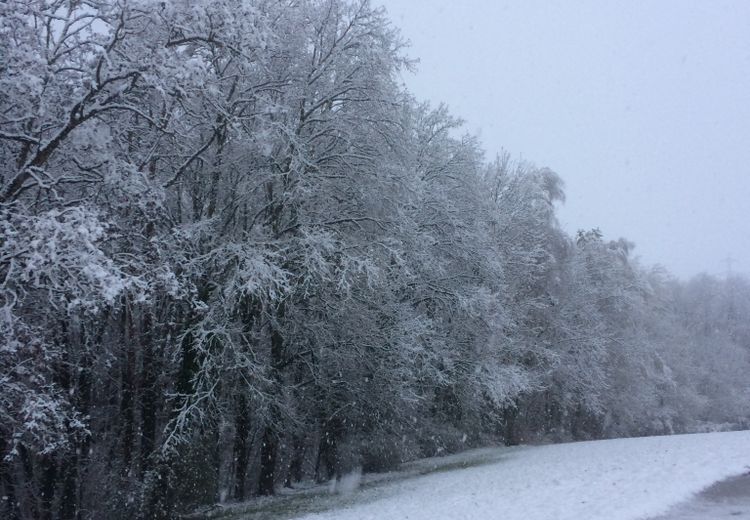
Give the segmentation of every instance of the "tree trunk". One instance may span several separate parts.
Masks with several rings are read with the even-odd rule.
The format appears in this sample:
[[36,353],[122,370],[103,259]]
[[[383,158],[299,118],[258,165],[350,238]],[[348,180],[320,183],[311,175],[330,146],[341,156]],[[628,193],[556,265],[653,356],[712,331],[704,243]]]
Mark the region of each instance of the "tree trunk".
[[234,490],[233,496],[236,500],[240,501],[245,499],[245,492],[246,476],[248,460],[247,439],[249,431],[249,420],[246,399],[244,395],[240,394],[238,398],[237,408],[235,437],[234,448],[235,467]]
[[16,488],[17,496],[23,510],[24,515],[33,518],[38,518],[42,516],[35,488],[35,477],[32,459],[29,451],[24,444],[20,443],[17,447],[21,464],[20,465],[23,471],[23,476],[21,479],[21,484]]
[[302,479],[302,468],[304,460],[304,438],[296,434],[293,438],[293,453],[284,486],[288,488],[293,488],[292,484],[300,482]]
[[517,407],[509,407],[511,406],[505,408],[503,412],[504,424],[504,442],[506,446],[513,446],[518,445],[520,441],[518,433],[517,423],[518,411]]
[[78,457],[74,453],[69,461],[68,460],[63,471],[62,492],[59,507],[59,516],[60,520],[74,520],[78,509],[77,479],[78,475]]
[[40,464],[42,472],[42,478],[40,490],[41,512],[41,520],[52,520],[52,505],[54,497],[57,474],[57,464],[51,456],[43,455],[40,459]]
[[138,520],[169,520],[174,518],[174,499],[171,487],[172,478],[171,477],[172,473],[170,468],[172,464],[169,456],[166,456],[160,460],[156,461],[153,469],[149,470],[146,475],[143,505],[137,516]]
[[[280,414],[275,403],[270,406],[270,418],[264,432],[261,449],[261,468],[258,491],[262,495],[270,495],[274,494],[278,436],[276,429],[280,418]],[[278,395],[281,396],[280,388],[282,384],[280,370],[283,359],[284,340],[277,324],[273,324],[271,334],[271,372],[274,383],[278,386]],[[284,316],[284,303],[277,307],[276,314],[278,321],[282,320]]]
[[20,512],[18,506],[18,498],[16,494],[16,488],[13,476],[13,463],[5,458],[6,450],[6,441],[0,437],[0,447],[2,447],[0,454],[0,491],[2,491],[4,497],[0,506],[0,511],[4,517],[10,520],[18,520],[20,517]]
[[275,472],[277,452],[277,441],[275,433],[271,426],[267,426],[263,436],[261,450],[261,464],[258,491],[259,495],[273,495],[275,491]]
[[140,467],[140,478],[143,479],[145,472],[151,468],[151,456],[154,448],[156,432],[157,386],[158,371],[157,360],[153,343],[152,324],[151,314],[146,310],[143,320],[143,344],[142,383],[143,387],[140,410],[141,420]]
[[120,411],[122,419],[123,474],[128,474],[132,460],[132,452],[134,437],[134,410],[135,388],[135,353],[132,317],[128,302],[125,301],[122,320],[122,326],[124,342],[125,356],[124,364],[121,371],[121,396]]
[[316,480],[319,482],[324,482],[336,477],[340,476],[340,464],[338,450],[338,439],[340,435],[340,429],[336,417],[328,420],[324,426],[319,445],[318,454],[316,465]]

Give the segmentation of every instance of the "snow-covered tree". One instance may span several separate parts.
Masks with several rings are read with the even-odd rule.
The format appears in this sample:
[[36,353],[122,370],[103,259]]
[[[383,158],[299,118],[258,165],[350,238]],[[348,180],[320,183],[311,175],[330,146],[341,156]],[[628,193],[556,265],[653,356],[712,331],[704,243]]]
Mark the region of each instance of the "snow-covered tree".
[[741,276],[722,280],[705,277],[684,284],[638,266],[627,241],[606,241],[598,230],[568,238],[555,220],[556,204],[564,200],[562,181],[551,169],[513,163],[507,154],[488,163],[475,136],[461,134],[461,122],[444,107],[420,103],[400,86],[399,72],[410,68],[401,36],[368,0],[184,0],[150,1],[10,0],[0,3],[0,493],[3,518],[167,518],[201,505],[269,493],[305,478],[330,479],[351,468],[386,469],[403,460],[493,441],[518,442],[534,435],[561,438],[677,431],[746,424],[750,285]]

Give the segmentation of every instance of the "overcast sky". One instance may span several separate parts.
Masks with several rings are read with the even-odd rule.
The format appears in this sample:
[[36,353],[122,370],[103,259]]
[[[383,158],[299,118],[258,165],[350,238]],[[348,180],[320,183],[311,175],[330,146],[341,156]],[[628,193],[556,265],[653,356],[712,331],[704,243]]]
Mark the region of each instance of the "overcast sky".
[[599,226],[607,238],[625,237],[636,243],[636,253],[648,264],[659,263],[683,278],[704,271],[723,275],[729,255],[734,259],[733,270],[750,273],[750,8],[750,1],[606,1],[372,0],[386,7],[394,23],[411,43],[408,55],[420,59],[417,74],[403,76],[407,85],[418,98],[447,103],[454,114],[466,119],[466,129],[480,134],[489,157],[504,148],[512,154],[557,171],[566,182],[567,202],[560,212],[561,223],[568,231]]

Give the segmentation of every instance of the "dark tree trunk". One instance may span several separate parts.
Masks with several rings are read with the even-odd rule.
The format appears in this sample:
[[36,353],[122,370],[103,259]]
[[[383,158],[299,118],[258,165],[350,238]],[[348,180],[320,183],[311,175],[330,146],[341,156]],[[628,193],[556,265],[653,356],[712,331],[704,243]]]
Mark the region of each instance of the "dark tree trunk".
[[[271,404],[270,417],[264,432],[261,449],[260,474],[258,492],[262,495],[270,495],[274,494],[277,452],[278,434],[276,430],[280,416],[275,404]],[[280,372],[283,360],[284,339],[279,330],[278,324],[273,324],[271,334],[271,371],[274,382],[279,388],[282,384]],[[284,316],[284,307],[283,303],[277,307],[276,314],[278,321],[282,320]]]
[[[85,489],[81,481],[82,475],[89,462],[90,457],[89,450],[92,439],[87,435],[77,441],[77,450],[75,458],[76,464],[68,478],[73,479],[71,487],[66,488],[62,499],[68,500],[70,505],[74,505],[74,518],[81,520],[86,513],[82,511]],[[92,356],[86,350],[81,358],[78,376],[78,402],[77,406],[83,416],[88,416],[92,407],[93,395]],[[97,327],[96,333],[92,337],[92,344],[96,346],[101,345],[105,327]],[[81,339],[81,344],[87,344],[87,331],[82,327],[80,331]]]
[[[244,389],[240,388],[236,404],[237,406],[235,424],[234,459],[235,457],[233,497],[237,500],[245,500],[247,491],[246,486],[246,480],[249,458],[249,447],[248,438],[250,430],[250,414],[247,399],[244,393]],[[243,303],[241,310],[241,317],[245,331],[250,335],[256,322],[260,310],[258,302],[252,298],[248,298]]]
[[185,335],[182,341],[182,353],[180,367],[179,371],[177,375],[176,386],[178,393],[185,395],[191,394],[193,390],[192,379],[198,367],[198,361],[193,343],[194,341],[192,334],[188,331]]
[[340,476],[340,467],[338,449],[338,439],[341,434],[339,424],[336,418],[332,418],[324,425],[322,435],[320,440],[316,465],[316,481],[323,482],[331,479]]
[[124,341],[125,357],[121,372],[121,396],[120,411],[122,419],[122,433],[123,473],[128,474],[132,460],[132,452],[134,435],[135,366],[135,354],[133,328],[131,312],[127,301],[125,301],[122,324]]
[[261,495],[273,495],[275,491],[275,472],[277,453],[277,441],[275,433],[272,427],[268,426],[265,430],[262,441],[261,449],[260,474],[258,492]]
[[59,516],[60,520],[74,520],[78,509],[77,479],[78,475],[78,457],[74,455],[67,462],[63,471],[62,489],[59,512]]
[[[81,355],[76,359],[71,357],[76,348],[71,345],[85,345],[85,332],[82,326],[77,336],[73,339],[67,323],[64,319],[60,324],[60,343],[69,347],[63,350],[63,361],[56,375],[61,388],[68,394],[74,397],[74,407],[85,416],[89,410],[90,389],[89,380],[89,360],[85,348],[79,351]],[[78,471],[80,454],[85,453],[85,446],[81,445],[74,429],[69,429],[67,433],[72,445],[72,449],[64,454],[59,466],[59,474],[56,481],[59,486],[60,498],[58,506],[58,517],[62,520],[74,520],[78,506]]]
[[235,500],[244,500],[245,496],[245,488],[248,459],[247,441],[249,430],[249,420],[246,399],[244,395],[240,393],[237,404],[236,426],[234,448],[235,467],[234,490],[234,496]]
[[31,455],[25,445],[19,444],[17,448],[23,474],[20,485],[16,488],[17,496],[23,510],[23,514],[32,518],[40,518],[42,515],[35,488],[35,475]]
[[7,451],[5,439],[0,438],[0,489],[5,497],[0,505],[0,515],[9,520],[18,520],[20,517],[20,512],[18,508],[18,498],[16,492],[16,487],[13,475],[13,466],[12,462],[5,459]]
[[299,483],[302,479],[302,469],[304,458],[304,438],[296,434],[293,439],[293,453],[289,468],[285,482],[285,487],[291,488],[293,483]]
[[506,407],[503,412],[504,426],[504,442],[506,446],[514,446],[519,444],[520,442],[517,423],[518,411],[517,407]]
[[172,462],[167,459],[156,461],[153,469],[149,471],[146,483],[146,488],[143,507],[137,516],[138,520],[170,520],[174,518],[174,498],[171,483],[173,480],[171,477],[172,473],[170,467]]
[[151,468],[151,456],[155,445],[157,398],[157,383],[158,373],[157,358],[153,344],[152,323],[152,316],[147,310],[143,319],[143,352],[142,375],[141,379],[143,388],[140,405],[141,425],[140,461],[140,477],[142,480],[146,472]]
[[45,455],[40,458],[40,464],[42,473],[42,477],[40,489],[41,513],[40,519],[45,520],[51,520],[53,512],[52,507],[55,491],[55,487],[57,475],[57,465],[54,459],[49,456]]
[[[174,509],[173,472],[174,456],[170,454],[159,454],[158,450],[152,454],[148,470],[144,472],[144,494],[143,505],[137,517],[141,520],[166,520],[174,517]],[[198,362],[193,335],[188,331],[183,337],[180,345],[181,351],[180,365],[175,380],[175,388],[178,394],[189,395],[193,393],[193,378],[198,367]],[[181,324],[183,330],[189,330],[194,317],[190,315],[183,320],[182,315],[174,320]],[[207,292],[205,288],[199,291],[199,297],[203,302],[207,297]],[[173,408],[172,413],[176,413]]]

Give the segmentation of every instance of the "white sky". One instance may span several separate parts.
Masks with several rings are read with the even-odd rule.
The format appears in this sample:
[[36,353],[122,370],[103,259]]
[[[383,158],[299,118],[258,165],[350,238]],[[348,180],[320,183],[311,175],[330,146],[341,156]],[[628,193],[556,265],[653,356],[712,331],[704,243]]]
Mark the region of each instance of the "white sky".
[[567,202],[560,212],[561,223],[570,233],[580,228],[600,227],[607,238],[626,237],[636,243],[636,251],[646,263],[660,263],[683,278],[704,271],[719,274],[726,272],[725,258],[732,255],[734,270],[750,273],[750,48],[750,1],[618,1],[372,0],[386,7],[393,21],[411,43],[408,55],[420,59],[419,72],[403,79],[419,99],[448,103],[453,113],[467,121],[466,129],[480,134],[489,157],[502,149],[558,172],[566,182]]

